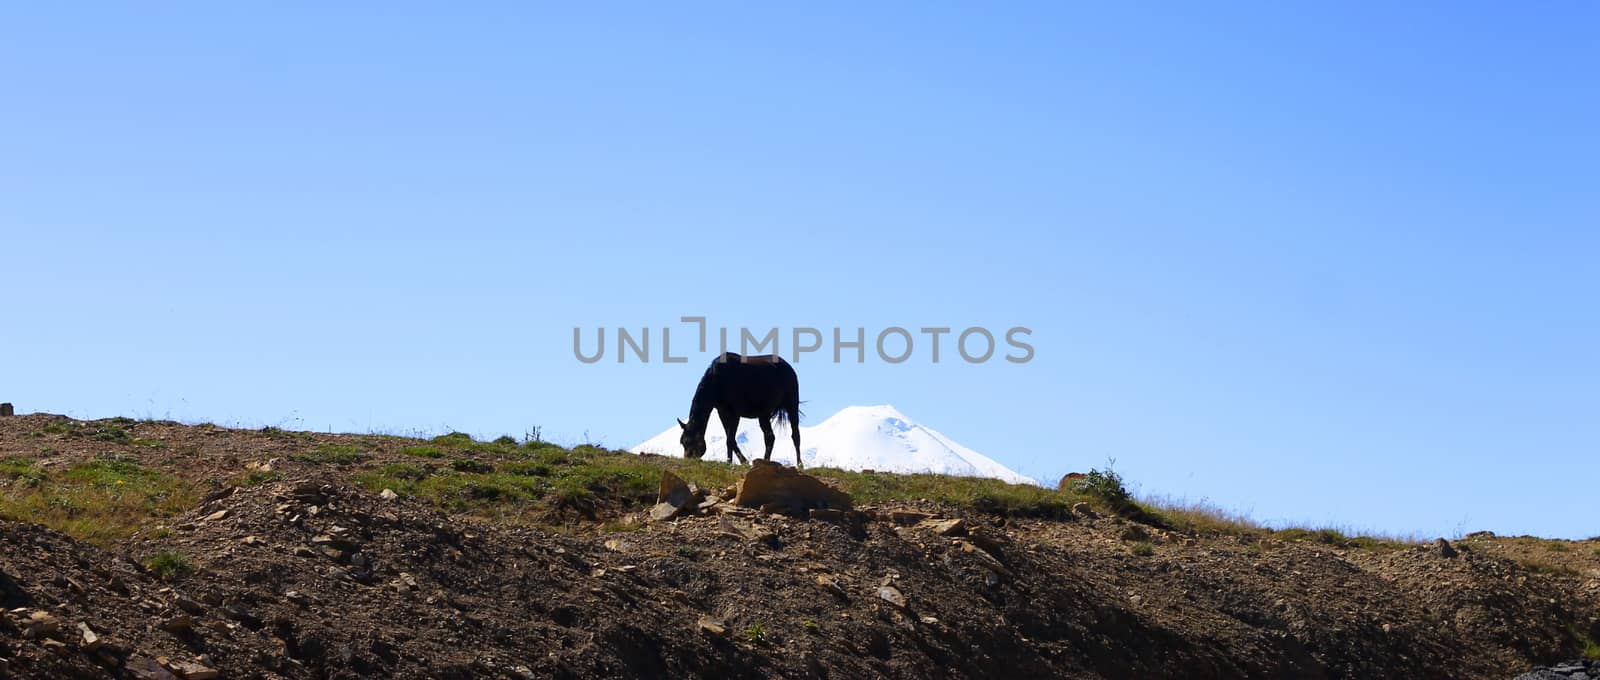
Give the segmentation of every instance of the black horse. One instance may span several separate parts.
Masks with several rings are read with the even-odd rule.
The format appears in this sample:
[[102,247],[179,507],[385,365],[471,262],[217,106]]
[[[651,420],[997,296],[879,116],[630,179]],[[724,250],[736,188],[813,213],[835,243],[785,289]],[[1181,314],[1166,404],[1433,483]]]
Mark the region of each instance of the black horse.
[[739,418],[753,418],[759,420],[766,447],[765,459],[770,460],[775,438],[772,419],[788,424],[796,452],[796,468],[801,467],[800,450],[798,378],[790,364],[777,355],[744,356],[727,351],[713,361],[703,375],[692,399],[688,423],[677,421],[683,431],[680,440],[686,458],[700,459],[706,454],[705,434],[712,409],[716,409],[727,438],[729,463],[736,454],[742,464],[748,462],[736,443]]

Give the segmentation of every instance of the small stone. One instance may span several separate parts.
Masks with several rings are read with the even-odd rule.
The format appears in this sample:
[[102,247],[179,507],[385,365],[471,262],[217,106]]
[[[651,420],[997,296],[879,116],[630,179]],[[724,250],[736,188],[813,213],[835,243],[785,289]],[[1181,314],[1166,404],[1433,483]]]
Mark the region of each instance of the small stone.
[[1459,555],[1458,551],[1445,539],[1441,537],[1436,540],[1436,550],[1441,557],[1448,558],[1453,558]]
[[936,625],[940,622],[936,617],[924,615],[920,617],[920,621],[924,624],[929,625]]
[[80,645],[83,650],[88,652],[92,652],[98,649],[103,643],[100,637],[85,623],[80,622],[77,627],[80,633]]
[[938,535],[947,537],[958,536],[963,536],[967,534],[967,525],[964,520],[957,518],[953,519],[931,519],[920,522],[917,527],[932,531]]
[[907,604],[905,597],[896,587],[886,585],[878,587],[876,594],[879,599],[899,608],[905,608]]
[[293,551],[293,554],[298,557],[315,557],[317,553],[308,547],[301,545],[303,546],[296,546]]
[[148,657],[138,656],[129,659],[123,667],[130,676],[139,680],[177,680],[175,676],[157,661]]
[[183,680],[214,680],[221,677],[219,671],[200,664],[199,663],[179,661],[170,664],[170,668]]
[[889,513],[890,521],[904,525],[914,525],[932,517],[927,513],[912,511],[896,510]]
[[826,508],[812,508],[809,512],[810,519],[819,521],[838,522],[843,520],[845,515],[844,511],[836,509]]
[[608,539],[602,544],[606,549],[615,552],[625,552],[628,546],[625,542],[618,539]]
[[399,497],[398,493],[389,488],[384,488],[379,495],[381,499],[390,501],[395,500]]
[[186,633],[192,631],[193,627],[193,618],[185,613],[171,617],[159,625],[165,631],[176,634]]
[[43,637],[56,634],[59,630],[59,620],[48,612],[40,610],[32,611],[25,623],[25,634],[30,637]]
[[259,545],[263,542],[259,537],[252,535],[243,538],[241,541],[244,545],[251,546]]
[[816,578],[816,583],[841,600],[848,599],[847,591],[842,586],[836,577],[828,574],[819,574]]
[[1072,506],[1072,510],[1075,514],[1085,518],[1092,519],[1097,518],[1099,515],[1091,509],[1088,503],[1079,501]]
[[720,622],[713,619],[708,616],[702,615],[697,622],[697,629],[702,633],[714,637],[725,637],[727,634],[727,628]]
[[202,521],[217,521],[226,518],[228,515],[228,511],[224,509],[225,510],[219,510],[208,515]]

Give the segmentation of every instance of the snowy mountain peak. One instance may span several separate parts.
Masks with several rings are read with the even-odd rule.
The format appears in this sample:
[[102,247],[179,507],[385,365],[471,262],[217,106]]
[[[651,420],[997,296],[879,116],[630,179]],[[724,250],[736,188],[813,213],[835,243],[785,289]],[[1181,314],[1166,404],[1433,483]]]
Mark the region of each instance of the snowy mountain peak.
[[[848,470],[872,470],[906,473],[930,473],[995,478],[1014,483],[1039,484],[1036,480],[1020,475],[997,462],[957,443],[940,433],[915,422],[890,404],[871,406],[849,406],[813,427],[801,427],[801,458],[806,467],[831,467]],[[637,453],[645,452],[681,456],[680,429],[675,426],[630,449]],[[748,457],[760,457],[765,449],[757,421],[746,419],[741,422],[735,437],[741,451]],[[706,431],[707,459],[724,459],[726,436],[714,414]],[[794,460],[794,449],[786,430],[779,428],[772,456],[773,460],[789,464]]]

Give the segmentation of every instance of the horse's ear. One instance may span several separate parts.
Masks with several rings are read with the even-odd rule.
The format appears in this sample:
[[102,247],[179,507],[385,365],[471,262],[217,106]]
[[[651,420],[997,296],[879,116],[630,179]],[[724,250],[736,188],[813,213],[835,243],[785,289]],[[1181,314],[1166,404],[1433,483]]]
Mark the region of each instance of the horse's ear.
[[679,424],[681,429],[687,429],[687,426],[685,425],[681,419],[677,419],[678,424]]

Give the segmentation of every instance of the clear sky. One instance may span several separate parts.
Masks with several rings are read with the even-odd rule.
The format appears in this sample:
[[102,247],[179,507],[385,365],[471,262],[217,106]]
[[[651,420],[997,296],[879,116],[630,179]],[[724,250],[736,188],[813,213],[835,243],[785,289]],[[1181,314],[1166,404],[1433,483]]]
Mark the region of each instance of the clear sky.
[[0,398],[32,411],[370,432],[518,434],[537,424],[553,440],[631,446],[682,417],[708,355],[688,351],[689,364],[578,362],[572,329],[675,326],[674,355],[693,348],[679,316],[704,315],[713,328],[884,327],[1031,327],[1032,362],[970,364],[917,351],[908,362],[833,365],[827,350],[798,363],[809,423],[849,405],[885,403],[1016,470],[1047,480],[1114,461],[1141,493],[1211,501],[1264,520],[1441,536],[1479,529],[1569,537],[1600,535],[1594,497],[1600,454],[1600,10],[1592,3],[1265,3],[1186,3],[909,3],[625,5],[538,9],[529,4],[313,3],[7,3],[0,18]]

